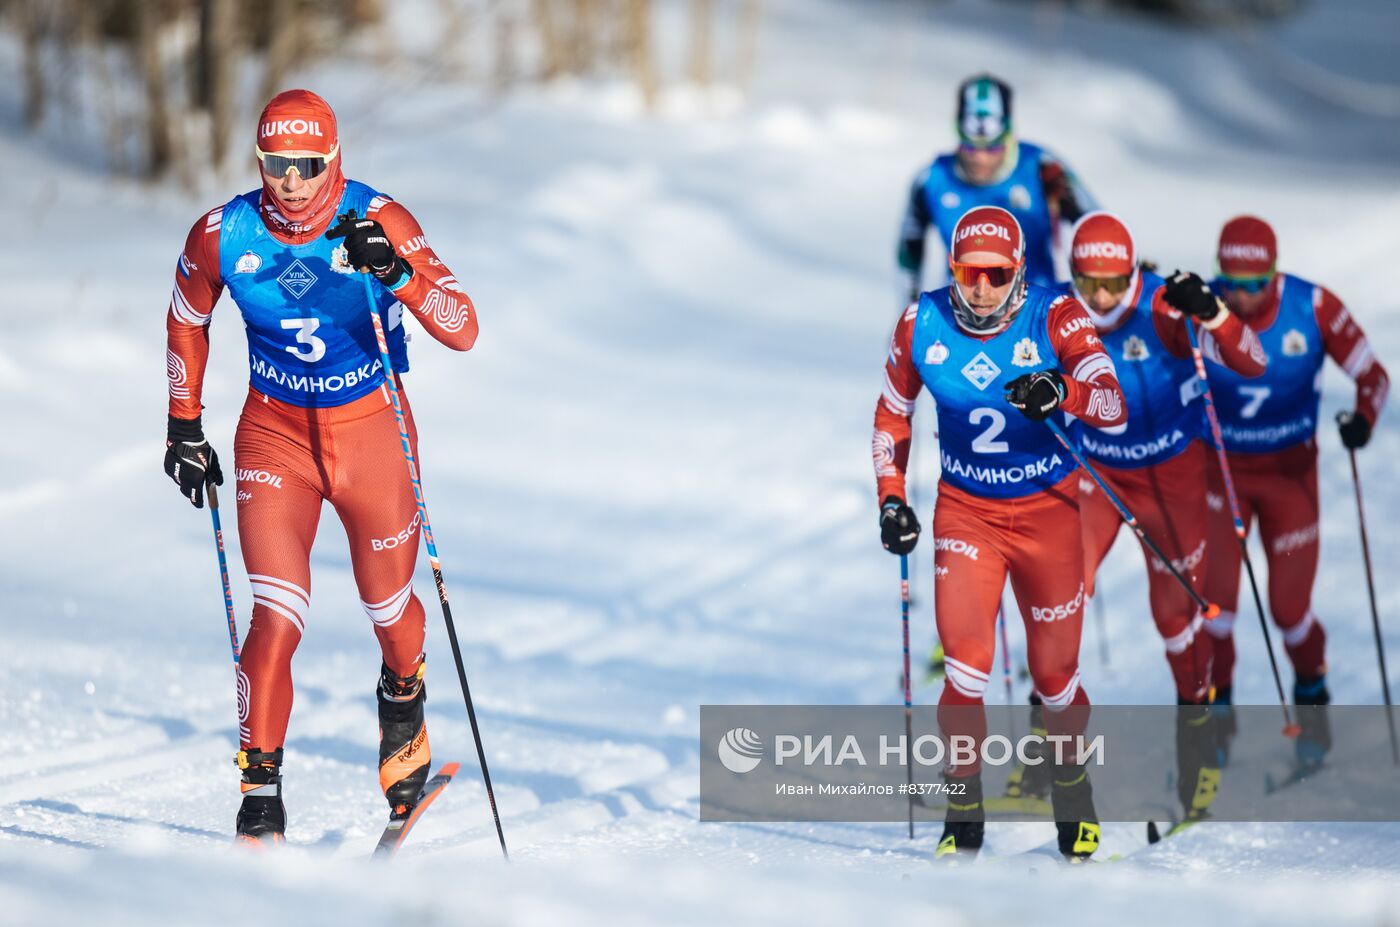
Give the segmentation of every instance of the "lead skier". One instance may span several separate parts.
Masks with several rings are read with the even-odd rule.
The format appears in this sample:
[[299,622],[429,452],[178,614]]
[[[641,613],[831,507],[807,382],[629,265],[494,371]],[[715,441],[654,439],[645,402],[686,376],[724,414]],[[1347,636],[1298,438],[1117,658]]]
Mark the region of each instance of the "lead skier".
[[[946,651],[946,676],[939,702],[940,726],[947,732],[985,739],[987,723],[981,709],[994,658],[996,612],[1008,573],[1026,626],[1029,668],[1052,734],[1083,734],[1087,707],[1078,669],[1084,590],[1077,465],[1043,421],[1061,411],[1101,428],[1123,424],[1127,414],[1113,367],[1083,306],[1074,298],[1026,282],[1025,235],[1013,215],[998,207],[977,207],[961,216],[950,235],[951,286],[925,293],[905,311],[894,332],[886,364],[884,389],[876,408],[872,448],[881,508],[882,544],[894,554],[908,554],[916,545],[921,526],[905,495],[912,418],[921,386],[936,402],[942,472],[935,511],[935,601],[939,634]],[[1055,769],[1052,795],[1061,852],[1072,858],[1088,857],[1098,846],[1099,830],[1086,771],[1073,757]],[[937,855],[978,852],[986,818],[978,763],[944,770],[962,792],[952,797]]]
[[[226,288],[241,312],[248,336],[252,380],[234,440],[237,517],[243,555],[254,603],[237,676],[242,803],[235,822],[238,841],[281,843],[287,823],[282,797],[283,748],[292,702],[291,659],[310,618],[310,555],[323,501],[329,501],[346,529],[358,595],[382,649],[378,686],[380,783],[392,810],[413,806],[429,770],[430,752],[423,715],[425,610],[411,588],[420,522],[358,269],[366,266],[375,278],[375,310],[384,323],[395,375],[408,371],[403,318],[406,309],[440,343],[462,352],[473,346],[479,329],[474,305],[432,250],[410,212],[382,192],[343,176],[336,116],[326,101],[308,90],[290,90],[273,97],[258,119],[255,146],[262,186],[204,214],[190,230],[177,267],[167,319],[169,412],[164,469],[195,507],[204,507],[204,483],[223,484],[219,460],[203,433],[201,396],[213,306]],[[337,215],[351,209],[361,217],[340,243],[325,236]],[[415,448],[417,438],[405,397],[404,413]]]
[[[1224,224],[1218,243],[1219,274],[1212,283],[1230,309],[1257,333],[1269,358],[1268,372],[1252,381],[1215,365],[1208,370],[1238,502],[1246,528],[1257,518],[1268,566],[1268,603],[1295,672],[1294,699],[1297,705],[1328,705],[1325,630],[1312,609],[1311,595],[1319,560],[1319,507],[1316,438],[1324,361],[1329,355],[1356,384],[1354,407],[1339,420],[1340,441],[1350,450],[1365,447],[1385,403],[1390,381],[1359,325],[1336,295],[1325,287],[1277,270],[1277,240],[1271,225],[1255,216],[1239,216]],[[1221,472],[1210,467],[1210,549],[1207,595],[1223,609],[1220,618],[1206,626],[1214,643],[1213,677],[1217,704],[1232,704],[1235,650],[1232,632],[1239,589],[1241,554]],[[1300,714],[1302,732],[1295,744],[1300,764],[1318,764],[1332,742],[1324,711]]]
[[[1244,378],[1258,377],[1265,369],[1264,351],[1253,331],[1223,305],[1198,275],[1178,272],[1168,281],[1138,264],[1134,235],[1118,216],[1103,211],[1085,215],[1074,228],[1070,250],[1071,282],[1064,288],[1088,307],[1097,333],[1115,362],[1128,410],[1128,424],[1106,430],[1079,424],[1074,431],[1087,458],[1181,574],[1199,591],[1204,583],[1207,559],[1218,554],[1207,545],[1207,506],[1202,492],[1211,462],[1203,394],[1186,327],[1192,324],[1210,335],[1216,359]],[[1163,641],[1174,682],[1177,705],[1177,788],[1188,822],[1201,818],[1216,794],[1220,778],[1209,700],[1211,642],[1202,631],[1204,619],[1191,598],[1144,543],[1150,612]],[[1123,524],[1119,512],[1091,480],[1080,479],[1087,591],[1092,597],[1096,572],[1111,548]]]
[[899,235],[898,262],[907,279],[908,300],[918,301],[925,255],[925,242],[928,226],[935,225],[940,241],[948,241],[956,221],[969,209],[982,205],[1002,207],[1015,215],[1025,237],[1026,282],[1051,287],[1055,282],[1053,247],[1060,221],[1071,223],[1097,206],[1065,163],[1038,145],[1016,139],[1012,118],[1012,90],[1004,81],[985,73],[966,79],[958,88],[957,130],[959,142],[956,152],[941,154],[915,178],[910,191]]

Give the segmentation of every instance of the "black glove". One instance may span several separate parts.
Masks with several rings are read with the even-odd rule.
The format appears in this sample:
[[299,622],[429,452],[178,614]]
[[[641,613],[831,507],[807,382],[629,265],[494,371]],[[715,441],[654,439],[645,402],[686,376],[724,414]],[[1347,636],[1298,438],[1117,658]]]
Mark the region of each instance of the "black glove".
[[1084,212],[1072,190],[1066,189],[1058,198],[1058,215],[1061,220],[1072,224],[1077,222],[1083,216]]
[[899,555],[909,554],[916,546],[921,529],[920,524],[913,509],[896,496],[890,495],[883,501],[880,519],[882,545],[890,552]]
[[206,481],[222,486],[223,479],[217,456],[203,436],[201,418],[190,420],[180,419],[172,416],[168,418],[167,447],[164,462],[165,471],[180,488],[181,493],[189,499],[196,508],[204,508],[204,489]]
[[1213,320],[1221,310],[1220,301],[1201,277],[1194,273],[1178,271],[1168,281],[1164,288],[1164,299],[1168,305],[1185,315],[1206,322]]
[[1047,201],[1053,204],[1054,215],[1060,220],[1071,223],[1077,222],[1084,214],[1084,210],[1080,205],[1075,194],[1075,188],[1070,176],[1060,164],[1043,164],[1041,170],[1042,187]]
[[1347,449],[1352,450],[1362,448],[1368,443],[1372,429],[1368,420],[1358,412],[1343,412],[1338,413],[1336,418],[1342,443]]
[[1007,401],[1031,420],[1044,421],[1066,398],[1066,389],[1063,378],[1058,371],[1050,368],[1021,376],[1009,382],[1005,387]]
[[348,263],[356,269],[368,269],[385,287],[394,287],[403,278],[412,276],[412,268],[400,258],[382,226],[377,221],[366,218],[351,218],[347,216],[325,234],[331,240],[343,237]]

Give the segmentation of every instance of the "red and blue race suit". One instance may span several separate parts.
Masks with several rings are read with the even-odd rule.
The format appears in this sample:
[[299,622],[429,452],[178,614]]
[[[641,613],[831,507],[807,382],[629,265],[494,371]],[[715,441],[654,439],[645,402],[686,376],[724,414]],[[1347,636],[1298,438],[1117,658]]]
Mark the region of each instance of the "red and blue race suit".
[[[1094,209],[1094,202],[1064,163],[1036,144],[1012,141],[1002,173],[994,182],[983,185],[970,183],[962,176],[955,153],[941,155],[916,177],[911,189],[901,227],[898,258],[900,267],[909,274],[911,299],[917,296],[925,255],[925,242],[928,226],[934,226],[939,239],[945,247],[959,218],[968,210],[978,206],[998,206],[1011,212],[1020,224],[1026,244],[1026,282],[1050,287],[1055,284],[1054,244],[1059,220],[1073,221],[1078,215],[1059,215],[1060,203],[1071,201],[1081,213]],[[948,282],[946,268],[939,281]]]
[[[1257,517],[1268,566],[1267,603],[1298,677],[1310,681],[1326,674],[1325,632],[1310,604],[1319,558],[1319,517],[1316,440],[1324,359],[1329,356],[1356,382],[1355,411],[1374,426],[1388,394],[1388,374],[1374,355],[1364,333],[1341,301],[1325,288],[1289,274],[1278,273],[1269,286],[1267,299],[1255,317],[1244,320],[1257,334],[1268,358],[1268,369],[1260,378],[1248,379],[1214,364],[1208,371],[1237,498],[1246,531]],[[1232,631],[1237,609],[1241,566],[1240,549],[1222,475],[1213,465],[1208,496],[1210,561],[1207,577],[1207,597],[1221,606],[1222,616],[1206,626],[1214,642],[1213,680],[1218,690],[1232,690],[1235,653]],[[1213,354],[1219,347],[1208,338],[1202,347]]]
[[[1112,366],[1081,303],[1039,286],[1027,286],[1024,303],[998,333],[973,334],[961,328],[954,317],[947,288],[925,294],[905,312],[895,330],[885,368],[885,385],[876,409],[872,445],[879,496],[904,498],[915,402],[922,388],[935,398],[942,469],[933,524],[937,624],[948,670],[939,705],[980,705],[990,677],[995,646],[995,624],[1003,587],[1009,575],[1027,632],[1029,669],[1036,689],[1056,720],[1070,704],[1088,704],[1077,670],[1084,591],[1076,463],[1044,423],[1031,421],[1005,401],[1004,385],[1022,374],[1053,367],[1061,372],[1066,385],[1062,411],[1095,425],[1110,427],[1124,421],[1125,409]],[[960,711],[948,722],[960,727],[970,716]],[[978,738],[985,730],[959,731]]]
[[[1204,585],[1207,553],[1207,516],[1204,495],[1209,453],[1203,388],[1192,356],[1184,317],[1164,302],[1164,281],[1156,275],[1142,270],[1121,314],[1115,311],[1094,320],[1106,351],[1113,357],[1128,413],[1127,423],[1105,430],[1077,422],[1073,434],[1099,474],[1183,575],[1199,592]],[[1208,694],[1211,643],[1200,631],[1203,619],[1190,596],[1143,543],[1152,618],[1163,640],[1178,699],[1190,703],[1203,703]],[[1097,571],[1117,537],[1123,522],[1120,513],[1087,475],[1079,480],[1087,589],[1093,596]],[[1236,316],[1223,311],[1205,325],[1229,370],[1256,377],[1264,368],[1264,356],[1256,336]]]
[[[256,190],[207,213],[192,227],[179,260],[167,319],[169,414],[186,420],[199,416],[212,313],[221,292],[227,289],[241,312],[249,346],[250,388],[233,444],[239,533],[254,602],[239,669],[240,741],[245,749],[273,750],[283,745],[292,701],[291,658],[310,616],[310,552],[324,500],[330,502],[346,528],[358,594],[379,640],[385,663],[399,676],[413,675],[422,660],[424,611],[410,584],[418,545],[419,516],[384,375],[361,276],[345,262],[344,246],[317,233],[299,244],[284,240],[263,221]],[[428,245],[418,224],[403,206],[359,182],[346,181],[336,213],[349,209],[380,222],[411,271],[391,291],[374,282],[374,307],[384,326],[396,375],[408,370],[403,320],[407,311],[439,342],[459,351],[472,347],[478,331],[475,308]],[[416,455],[416,434],[405,396],[404,410]]]

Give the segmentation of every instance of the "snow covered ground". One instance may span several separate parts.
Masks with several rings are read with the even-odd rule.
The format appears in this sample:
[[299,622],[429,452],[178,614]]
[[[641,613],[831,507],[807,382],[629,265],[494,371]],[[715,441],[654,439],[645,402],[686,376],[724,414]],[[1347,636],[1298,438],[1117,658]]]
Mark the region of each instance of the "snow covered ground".
[[[1247,39],[1208,37],[1133,18],[1092,19],[1024,4],[772,2],[753,96],[672,88],[651,117],[621,84],[562,84],[495,103],[411,69],[384,76],[347,60],[299,77],[338,106],[347,170],[405,201],[478,303],[483,335],[465,357],[416,337],[408,387],[419,423],[429,500],[514,864],[501,864],[439,618],[429,608],[430,718],[436,755],[468,764],[390,872],[364,861],[383,813],[374,773],[376,645],[354,595],[343,534],[327,512],[314,556],[314,606],[295,666],[297,690],[286,768],[291,847],[260,859],[228,848],[236,801],[233,687],[207,515],[182,504],[159,469],[165,401],[164,313],[178,247],[199,212],[256,183],[251,163],[193,196],[95,176],[65,152],[60,131],[21,135],[13,84],[0,88],[7,338],[0,346],[0,379],[12,438],[0,451],[0,923],[220,923],[258,915],[324,924],[414,917],[419,923],[852,921],[872,915],[1016,924],[1068,912],[1077,920],[1390,923],[1400,895],[1400,825],[1215,825],[1146,850],[1139,825],[1107,825],[1103,850],[1132,860],[1083,872],[993,860],[952,871],[931,866],[934,827],[910,844],[899,825],[699,825],[697,707],[705,703],[892,703],[900,656],[896,564],[878,545],[867,436],[895,302],[891,252],[907,181],[950,138],[952,87],[973,69],[992,68],[1017,86],[1021,133],[1062,153],[1102,201],[1131,218],[1144,249],[1165,265],[1207,268],[1219,223],[1247,209],[1276,222],[1286,268],[1331,284],[1351,306],[1392,368],[1400,361],[1392,256],[1400,242],[1400,122],[1279,74],[1283,59],[1400,89],[1400,14],[1388,0],[1315,5],[1304,17]],[[1345,459],[1331,430],[1323,432],[1323,567],[1315,601],[1330,634],[1333,693],[1340,703],[1380,699]],[[1084,646],[1085,683],[1098,703],[1161,702],[1171,683],[1145,608],[1139,555],[1121,542],[1104,572],[1113,665],[1101,666],[1092,628]],[[242,332],[227,302],[216,311],[205,423],[227,466],[247,374]],[[1385,579],[1400,547],[1400,497],[1384,465],[1400,452],[1391,414],[1363,458],[1376,560]],[[1253,620],[1240,620],[1237,700],[1268,703],[1273,686]],[[1049,824],[992,827],[989,856],[1050,840]],[[1381,583],[1391,660],[1400,660],[1400,587]],[[1323,420],[1350,401],[1348,384],[1330,371]],[[925,593],[913,625],[920,652],[933,635]],[[250,599],[234,554],[235,600],[245,621]]]

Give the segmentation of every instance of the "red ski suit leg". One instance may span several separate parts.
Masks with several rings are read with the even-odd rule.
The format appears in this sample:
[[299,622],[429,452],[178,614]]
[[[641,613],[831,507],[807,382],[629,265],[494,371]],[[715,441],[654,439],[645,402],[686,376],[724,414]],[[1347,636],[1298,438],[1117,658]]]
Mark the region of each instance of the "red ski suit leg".
[[[240,542],[253,593],[252,621],[243,647],[239,678],[240,736],[242,746],[270,750],[283,746],[293,698],[291,658],[305,630],[310,600],[310,555],[323,501],[329,501],[344,524],[350,544],[352,566],[362,605],[373,623],[386,664],[398,675],[412,675],[421,661],[424,636],[424,610],[411,588],[420,525],[395,418],[385,388],[351,403],[326,409],[299,408],[250,391],[234,440]],[[405,398],[405,414],[416,455],[416,434]]]
[[[1311,441],[1275,454],[1230,454],[1228,460],[1247,531],[1257,518],[1266,561],[1268,607],[1274,623],[1282,634],[1284,647],[1298,677],[1317,677],[1325,672],[1325,630],[1311,609],[1311,596],[1319,560],[1319,512],[1316,444]],[[1235,652],[1232,630],[1239,608],[1241,556],[1219,466],[1213,463],[1208,469],[1211,555],[1207,579],[1207,596],[1221,606],[1222,617],[1206,626],[1214,641],[1213,682],[1217,688],[1231,687]],[[1256,563],[1256,576],[1263,578]],[[1252,610],[1252,602],[1242,606]]]
[[[1193,442],[1182,453],[1153,466],[1125,470],[1100,464],[1096,470],[1179,571],[1200,592],[1205,585],[1207,538],[1207,515],[1203,489],[1206,484],[1209,449],[1202,442]],[[1144,543],[1140,544],[1148,574],[1149,603],[1153,620],[1162,638],[1179,699],[1192,703],[1203,702],[1208,691],[1212,644],[1200,630],[1204,622],[1192,598]],[[1079,480],[1087,590],[1093,595],[1095,573],[1112,546],[1122,524],[1122,517],[1099,487],[1085,474]]]
[[[996,635],[996,613],[1008,575],[1027,631],[1029,668],[1035,688],[1046,705],[1046,725],[1052,734],[1082,734],[1088,715],[1064,710],[1072,705],[1087,706],[1089,700],[1080,685],[1078,662],[1084,598],[1082,547],[1076,472],[1049,491],[1013,500],[982,499],[940,483],[934,517],[935,591],[938,633],[944,648],[946,675],[940,702],[939,722],[945,733],[970,735],[979,741],[986,736],[985,715],[958,706],[981,706],[992,669]],[[967,775],[977,771],[976,767],[949,768],[952,775]]]

